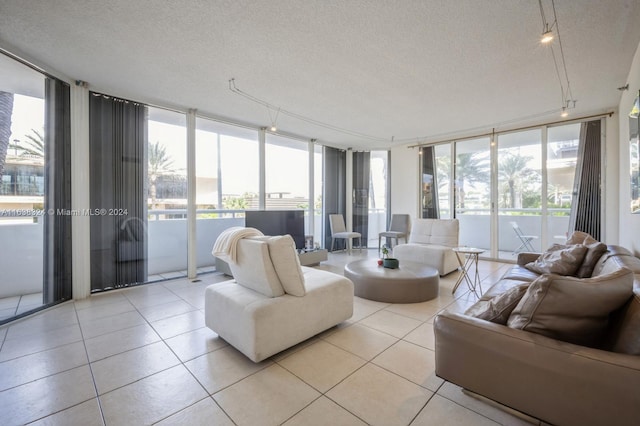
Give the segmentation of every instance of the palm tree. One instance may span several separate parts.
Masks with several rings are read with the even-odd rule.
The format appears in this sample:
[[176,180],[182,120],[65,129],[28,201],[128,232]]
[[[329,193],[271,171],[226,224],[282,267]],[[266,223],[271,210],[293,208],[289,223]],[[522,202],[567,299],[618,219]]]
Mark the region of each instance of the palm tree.
[[456,155],[455,174],[455,187],[458,193],[458,208],[465,209],[465,183],[472,187],[477,183],[489,183],[489,163],[484,152],[477,152],[475,153],[462,153]]
[[11,135],[11,120],[13,112],[13,106],[14,94],[8,92],[0,91],[0,177],[3,173]]
[[509,196],[508,203],[509,208],[523,207],[516,205],[517,196],[517,191],[518,189],[521,193],[523,189],[523,182],[524,178],[530,178],[538,173],[527,166],[527,164],[533,157],[517,155],[508,152],[500,158],[498,170],[498,176],[500,181],[507,184]]
[[148,151],[148,177],[149,189],[151,200],[151,209],[156,209],[156,199],[157,191],[156,184],[158,176],[172,172],[171,166],[173,161],[166,151],[166,147],[157,142],[153,144],[149,144]]
[[44,138],[43,134],[34,129],[30,129],[33,134],[25,135],[27,140],[25,142],[27,146],[15,144],[10,144],[9,148],[22,150],[21,156],[25,156],[28,155],[34,157],[44,159]]

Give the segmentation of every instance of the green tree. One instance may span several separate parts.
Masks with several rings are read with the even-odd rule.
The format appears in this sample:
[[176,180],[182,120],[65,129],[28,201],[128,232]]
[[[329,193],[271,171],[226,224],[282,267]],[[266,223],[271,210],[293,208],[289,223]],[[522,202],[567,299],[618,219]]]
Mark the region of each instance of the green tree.
[[158,176],[171,173],[172,171],[171,167],[173,163],[173,161],[166,151],[166,147],[157,142],[148,145],[148,178],[149,190],[151,201],[151,209],[157,208],[157,189],[156,185]]
[[455,184],[455,189],[457,193],[457,207],[461,209],[465,209],[465,199],[466,191],[465,184],[473,188],[478,183],[489,183],[489,163],[485,152],[476,152],[474,153],[462,153],[456,155]]
[[25,135],[26,141],[25,139],[26,146],[23,144],[10,144],[11,149],[21,150],[21,156],[29,156],[44,159],[45,154],[44,147],[44,137],[42,133],[34,129],[31,129],[32,134]]
[[8,92],[0,91],[0,176],[2,176],[10,142],[11,132],[11,120],[13,112],[14,94]]
[[518,202],[519,198],[518,195],[523,193],[525,180],[534,180],[538,176],[537,172],[528,167],[528,162],[533,158],[529,156],[522,156],[508,152],[500,157],[498,171],[498,178],[500,182],[506,184],[509,198],[505,200],[505,207],[512,208],[522,207]]
[[244,210],[247,206],[247,202],[246,198],[242,197],[232,197],[228,196],[223,198],[223,208],[229,210]]

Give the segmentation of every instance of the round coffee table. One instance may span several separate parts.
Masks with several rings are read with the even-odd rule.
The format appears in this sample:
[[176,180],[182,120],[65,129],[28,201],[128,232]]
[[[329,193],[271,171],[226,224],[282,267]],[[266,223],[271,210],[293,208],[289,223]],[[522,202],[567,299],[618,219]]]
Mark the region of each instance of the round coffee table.
[[348,263],[344,269],[344,276],[353,281],[355,288],[355,296],[377,301],[392,303],[414,303],[426,301],[437,297],[439,293],[439,274],[437,269],[418,263],[406,261],[401,261],[398,269],[390,269],[378,266],[375,259],[364,259]]

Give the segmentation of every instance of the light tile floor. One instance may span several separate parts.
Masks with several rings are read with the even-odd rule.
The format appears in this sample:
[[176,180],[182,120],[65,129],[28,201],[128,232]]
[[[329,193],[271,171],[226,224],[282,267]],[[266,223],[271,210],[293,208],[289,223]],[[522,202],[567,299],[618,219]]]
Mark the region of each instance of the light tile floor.
[[[220,274],[208,274],[196,282],[180,279],[97,295],[80,301],[66,303],[0,328],[0,424],[85,425],[127,425],[150,424],[173,425],[369,425],[510,425],[529,424],[522,419],[462,392],[457,386],[443,381],[434,375],[434,354],[433,317],[442,309],[463,310],[476,299],[463,285],[453,296],[451,290],[459,274],[455,273],[441,279],[440,297],[427,302],[414,304],[388,304],[355,298],[353,318],[259,364],[253,363],[204,326],[203,291],[208,286],[228,279]],[[362,257],[377,257],[374,250],[351,254],[333,254],[319,268],[340,273],[347,262]],[[480,261],[480,270],[484,289],[500,278],[508,264]]]

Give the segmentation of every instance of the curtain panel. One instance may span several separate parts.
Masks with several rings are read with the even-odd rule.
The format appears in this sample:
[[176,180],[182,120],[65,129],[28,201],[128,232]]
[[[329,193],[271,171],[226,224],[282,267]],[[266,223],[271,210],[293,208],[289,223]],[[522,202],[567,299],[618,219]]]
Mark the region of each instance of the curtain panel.
[[353,191],[352,195],[353,207],[352,226],[353,232],[357,232],[361,234],[361,238],[360,242],[361,246],[367,247],[368,235],[369,200],[371,180],[370,177],[370,164],[371,152],[353,152]]
[[142,283],[147,280],[147,218],[146,181],[147,169],[146,152],[147,130],[147,109],[144,105],[91,92],[89,106],[91,191],[90,206],[92,214],[90,219],[91,275],[91,289],[97,291]]
[[583,123],[581,127],[577,161],[574,181],[573,200],[569,224],[569,234],[575,230],[586,232],[599,241],[601,237],[601,119]]
[[45,78],[45,136],[44,151],[45,159],[44,182],[45,186],[43,228],[44,233],[43,302],[45,305],[72,299],[72,266],[71,215],[64,213],[71,210],[71,174],[70,99],[70,88],[68,84],[53,78]]
[[421,148],[422,167],[421,188],[421,200],[422,218],[439,218],[438,190],[436,167],[435,147],[431,146]]
[[323,201],[322,206],[323,228],[323,239],[325,248],[331,247],[331,238],[329,214],[341,214],[344,216],[346,212],[346,194],[345,190],[346,184],[346,151],[324,146],[323,149]]

